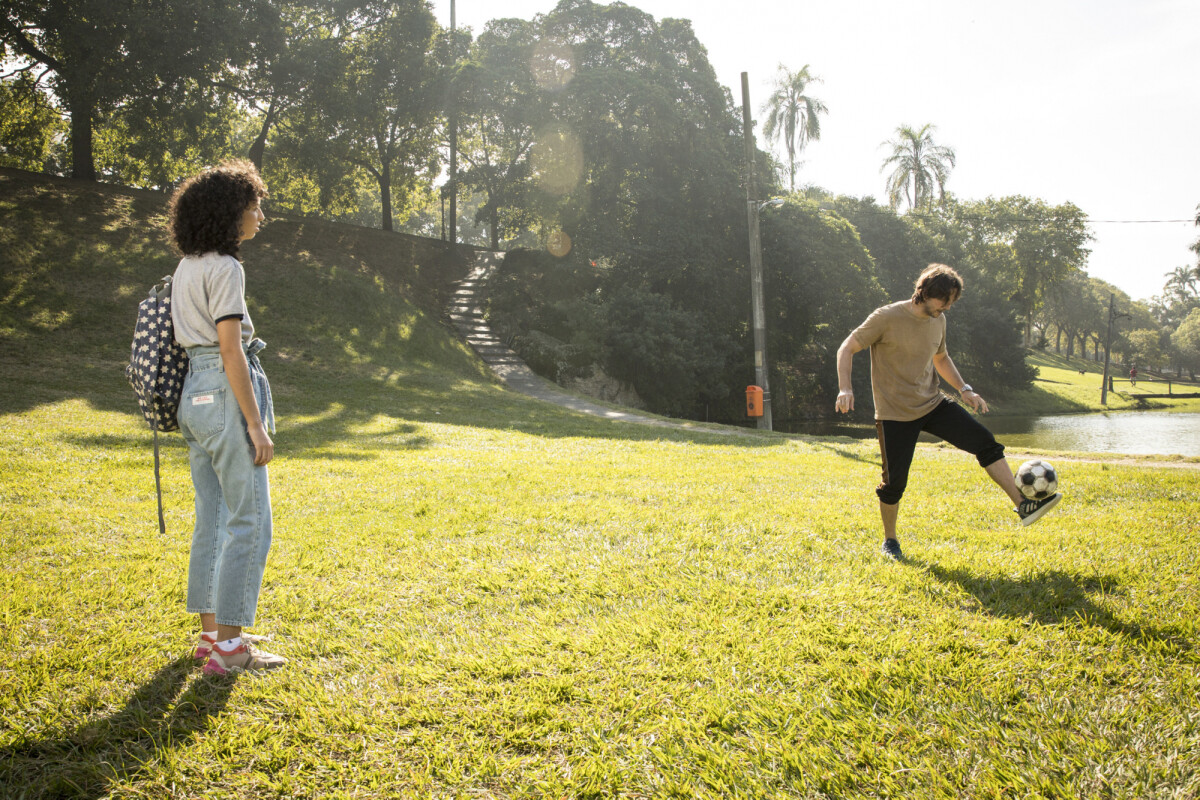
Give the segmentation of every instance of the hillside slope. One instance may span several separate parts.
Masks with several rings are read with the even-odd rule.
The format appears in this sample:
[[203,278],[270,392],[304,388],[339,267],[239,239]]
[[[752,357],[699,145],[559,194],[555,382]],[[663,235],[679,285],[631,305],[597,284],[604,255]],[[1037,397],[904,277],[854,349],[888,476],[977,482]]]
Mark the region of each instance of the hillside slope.
[[[7,376],[0,390],[0,411],[16,411],[72,397],[83,397],[100,409],[133,411],[123,374],[137,303],[155,280],[173,271],[177,261],[164,230],[167,195],[0,169],[0,370]],[[315,220],[273,218],[267,201],[268,221],[259,236],[242,248],[247,274],[247,301],[261,337],[269,343],[263,360],[280,397],[311,397],[315,386],[346,387],[354,379],[411,384],[465,381],[480,390],[493,385],[489,375],[441,318],[450,283],[461,276],[466,263],[431,240]]]

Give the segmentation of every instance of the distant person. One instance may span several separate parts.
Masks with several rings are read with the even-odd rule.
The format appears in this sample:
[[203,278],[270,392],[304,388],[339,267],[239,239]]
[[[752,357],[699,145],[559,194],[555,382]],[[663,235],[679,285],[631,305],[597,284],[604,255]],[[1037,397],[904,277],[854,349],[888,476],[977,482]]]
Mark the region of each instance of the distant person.
[[1136,384],[1138,373],[1136,366],[1133,366],[1130,370],[1129,374],[1132,387],[1137,385]]
[[1004,448],[984,426],[958,404],[940,394],[938,375],[956,388],[964,402],[980,413],[988,412],[987,402],[962,379],[946,348],[946,311],[957,301],[964,287],[958,272],[943,264],[932,264],[917,278],[912,298],[878,308],[844,340],[837,353],[839,390],[834,409],[845,414],[855,409],[851,379],[853,354],[869,348],[877,433],[882,453],[882,480],[877,489],[884,532],[883,553],[898,560],[903,555],[896,533],[899,504],[904,493],[919,434],[925,430],[972,455],[1013,503],[1022,525],[1031,525],[1059,502],[1061,493],[1040,501],[1026,500],[1020,493],[1004,456]]
[[194,656],[209,674],[264,670],[284,665],[285,659],[253,647],[262,638],[242,633],[253,624],[273,529],[267,467],[273,456],[274,415],[270,388],[256,354],[266,345],[257,337],[245,302],[245,272],[238,258],[240,244],[254,237],[264,217],[260,204],[268,192],[255,167],[246,161],[228,161],[183,182],[171,199],[169,225],[172,239],[183,256],[173,276],[172,317],[176,338],[191,358],[178,415],[181,432],[187,442],[195,497],[195,522],[188,575],[187,610],[199,614],[201,629]]

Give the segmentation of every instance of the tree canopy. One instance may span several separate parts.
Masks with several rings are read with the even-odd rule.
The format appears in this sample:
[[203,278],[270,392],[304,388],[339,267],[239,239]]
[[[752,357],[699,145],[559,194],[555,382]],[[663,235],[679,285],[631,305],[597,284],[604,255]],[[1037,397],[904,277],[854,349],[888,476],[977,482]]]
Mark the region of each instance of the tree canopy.
[[4,60],[16,59],[47,78],[54,95],[70,118],[70,151],[72,176],[93,181],[96,176],[93,151],[95,124],[132,98],[148,99],[173,90],[189,77],[218,75],[249,53],[249,41],[259,27],[265,2],[253,0],[231,5],[217,0],[197,0],[187,3],[160,3],[147,0],[7,0],[0,15],[0,43]]

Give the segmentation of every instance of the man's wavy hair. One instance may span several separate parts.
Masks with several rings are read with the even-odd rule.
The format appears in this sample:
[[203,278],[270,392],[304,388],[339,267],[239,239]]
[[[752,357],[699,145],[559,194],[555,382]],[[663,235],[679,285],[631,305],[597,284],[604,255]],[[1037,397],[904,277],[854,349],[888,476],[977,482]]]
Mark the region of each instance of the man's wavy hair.
[[240,225],[243,214],[251,204],[269,195],[255,165],[245,160],[229,160],[189,178],[177,188],[171,199],[169,209],[169,230],[176,246],[183,255],[198,255],[212,251],[236,257],[239,253]]
[[911,302],[915,304],[930,299],[938,299],[947,302],[953,302],[957,300],[963,291],[963,282],[961,276],[952,268],[944,264],[932,263],[922,272],[915,282]]

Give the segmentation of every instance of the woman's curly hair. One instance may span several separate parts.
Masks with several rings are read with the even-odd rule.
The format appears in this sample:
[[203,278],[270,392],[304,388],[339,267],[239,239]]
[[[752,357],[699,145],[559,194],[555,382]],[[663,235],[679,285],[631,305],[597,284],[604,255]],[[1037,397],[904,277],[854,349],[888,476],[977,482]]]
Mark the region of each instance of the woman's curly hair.
[[239,252],[241,218],[251,204],[269,195],[255,165],[245,160],[229,160],[189,178],[177,188],[171,199],[169,209],[169,230],[176,246],[185,255],[198,255],[213,251],[237,257]]

